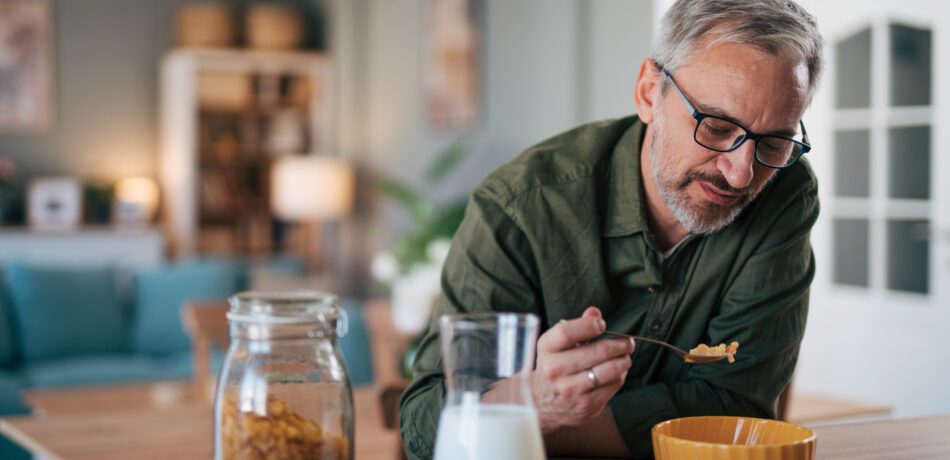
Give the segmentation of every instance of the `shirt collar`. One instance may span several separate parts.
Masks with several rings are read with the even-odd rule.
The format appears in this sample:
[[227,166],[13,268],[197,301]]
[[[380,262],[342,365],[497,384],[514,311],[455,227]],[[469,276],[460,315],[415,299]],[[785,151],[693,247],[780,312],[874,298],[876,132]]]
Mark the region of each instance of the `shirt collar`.
[[640,163],[641,145],[647,125],[637,118],[629,127],[615,146],[610,162],[608,174],[607,199],[606,214],[602,232],[602,236],[609,237],[620,237],[647,230],[646,213],[644,208],[642,182],[640,175]]

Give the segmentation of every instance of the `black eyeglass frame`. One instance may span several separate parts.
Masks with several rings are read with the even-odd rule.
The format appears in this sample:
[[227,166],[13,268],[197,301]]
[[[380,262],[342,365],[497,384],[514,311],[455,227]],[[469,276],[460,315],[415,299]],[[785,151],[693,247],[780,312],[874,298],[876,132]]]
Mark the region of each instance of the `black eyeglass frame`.
[[[757,163],[768,168],[779,170],[792,166],[800,157],[812,150],[802,119],[799,121],[802,132],[802,142],[785,136],[755,133],[736,121],[727,119],[714,115],[699,112],[677,85],[672,75],[664,68],[658,66],[663,75],[668,79],[677,94],[696,121],[693,138],[697,144],[707,149],[722,153],[728,153],[737,149],[748,140],[756,141],[754,157]],[[745,134],[740,141],[735,143],[730,149],[719,149],[707,146],[698,140],[698,129],[705,118],[712,118],[730,123],[744,130]],[[791,159],[783,166],[773,166],[762,161],[758,154],[758,140],[764,137],[778,138],[789,141],[800,146],[801,150],[798,155]]]

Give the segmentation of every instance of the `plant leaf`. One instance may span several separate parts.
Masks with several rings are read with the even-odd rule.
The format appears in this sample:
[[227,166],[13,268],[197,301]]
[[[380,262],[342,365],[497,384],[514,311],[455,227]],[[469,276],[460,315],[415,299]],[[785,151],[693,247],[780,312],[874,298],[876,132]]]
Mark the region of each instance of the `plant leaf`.
[[452,238],[459,227],[464,217],[467,206],[467,201],[460,201],[462,202],[452,204],[441,209],[434,214],[429,226],[429,241],[441,238]]
[[462,143],[457,141],[451,145],[437,156],[425,172],[425,176],[427,183],[431,186],[437,186],[465,157],[467,152]]
[[412,215],[414,220],[425,220],[431,217],[433,210],[432,204],[423,196],[407,186],[388,178],[381,178],[378,183],[378,187],[381,192],[398,203],[402,204]]

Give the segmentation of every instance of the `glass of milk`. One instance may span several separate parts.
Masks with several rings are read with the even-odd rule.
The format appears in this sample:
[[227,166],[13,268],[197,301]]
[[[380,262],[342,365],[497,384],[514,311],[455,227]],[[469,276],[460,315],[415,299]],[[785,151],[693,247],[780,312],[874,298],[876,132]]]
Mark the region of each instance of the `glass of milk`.
[[546,458],[537,416],[526,377],[533,367],[539,326],[538,316],[528,314],[495,313],[475,313],[440,317],[440,329],[446,389],[446,400],[440,419],[435,452],[435,460],[471,460],[482,459],[505,460],[541,460]]

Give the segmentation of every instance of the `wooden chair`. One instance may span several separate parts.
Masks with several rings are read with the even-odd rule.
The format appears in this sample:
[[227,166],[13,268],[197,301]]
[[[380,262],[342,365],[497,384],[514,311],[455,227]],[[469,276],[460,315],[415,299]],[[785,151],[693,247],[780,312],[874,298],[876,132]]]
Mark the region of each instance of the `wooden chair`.
[[786,386],[781,393],[777,402],[776,415],[776,419],[782,421],[788,421],[788,406],[790,391],[791,393],[792,382],[789,382]]
[[183,304],[181,312],[183,323],[192,345],[193,363],[192,389],[195,400],[212,399],[214,394],[212,374],[211,354],[214,349],[225,351],[229,345],[229,329],[226,317],[229,307],[226,301],[190,301]]
[[[401,373],[400,358],[408,347],[411,337],[400,334],[393,326],[391,314],[391,304],[385,300],[375,300],[366,302],[363,308],[363,313],[369,334],[373,364],[373,368],[377,398],[380,407],[381,423],[387,430],[399,430],[399,400],[402,394],[408,386],[409,382]],[[395,459],[406,459],[400,436],[399,438],[399,448]]]

